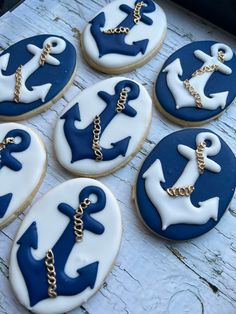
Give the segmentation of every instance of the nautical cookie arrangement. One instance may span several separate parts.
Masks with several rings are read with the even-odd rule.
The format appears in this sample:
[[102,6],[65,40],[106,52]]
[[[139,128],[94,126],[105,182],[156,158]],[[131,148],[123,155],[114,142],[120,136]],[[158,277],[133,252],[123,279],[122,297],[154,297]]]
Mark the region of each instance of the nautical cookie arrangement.
[[74,174],[84,176],[96,177],[108,174],[114,171],[125,165],[132,157],[134,157],[141,147],[147,134],[151,120],[152,106],[152,101],[146,90],[141,84],[123,77],[114,77],[97,83],[83,91],[69,103],[58,120],[55,131],[54,143],[56,155],[61,165]]
[[[53,146],[56,158],[61,166],[73,175],[78,177],[62,183],[45,194],[34,204],[24,218],[14,240],[9,263],[9,276],[12,288],[19,302],[34,313],[57,314],[70,311],[87,301],[102,286],[114,263],[120,247],[122,232],[122,221],[117,199],[106,186],[93,178],[108,175],[125,166],[140,150],[147,136],[152,118],[152,100],[143,83],[128,78],[115,76],[100,81],[77,94],[61,111],[54,126]],[[236,186],[236,158],[230,148],[220,136],[206,128],[183,129],[168,135],[159,142],[145,159],[138,173],[132,196],[139,217],[151,232],[170,241],[185,241],[206,233],[216,226],[230,205]],[[44,144],[36,133],[28,127],[11,121],[24,120],[46,110],[61,97],[73,82],[77,61],[76,49],[66,38],[56,35],[44,34],[24,39],[14,44],[0,54],[0,119],[9,123],[0,123],[0,229],[4,228],[20,214],[32,201],[42,182],[47,167],[47,156]],[[189,44],[174,52],[163,65],[154,85],[153,101],[160,112],[172,122],[185,126],[197,126],[217,118],[232,104],[236,96],[236,56],[228,44],[211,41],[198,41]],[[167,25],[165,14],[159,5],[151,0],[115,0],[102,9],[85,27],[80,39],[81,51],[86,61],[96,70],[110,74],[116,74],[133,70],[145,64],[156,54],[164,41]],[[157,128],[154,134],[159,141]]]
[[54,103],[60,98],[72,83],[76,68],[76,52],[74,46],[65,38],[53,35],[38,35],[20,41],[6,49],[0,56],[0,120],[9,121],[23,120],[48,109]]

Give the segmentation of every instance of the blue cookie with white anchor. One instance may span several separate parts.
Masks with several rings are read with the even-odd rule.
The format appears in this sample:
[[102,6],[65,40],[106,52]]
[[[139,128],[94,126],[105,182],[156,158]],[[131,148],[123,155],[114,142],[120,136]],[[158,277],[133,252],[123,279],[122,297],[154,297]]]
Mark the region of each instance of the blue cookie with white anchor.
[[172,54],[163,65],[158,77],[154,88],[155,102],[157,107],[162,114],[172,121],[181,125],[188,126],[197,126],[208,122],[220,116],[233,102],[236,96],[236,57],[233,51],[228,45],[211,41],[197,41],[189,44],[181,48]]
[[155,233],[160,236],[172,240],[187,240],[201,235],[209,231],[218,223],[229,206],[234,194],[236,183],[236,159],[232,151],[222,139],[216,134],[209,130],[197,128],[198,129],[187,129],[175,132],[162,139],[153,150],[144,162],[138,175],[137,182],[134,191],[135,202],[140,216],[145,225]]
[[23,125],[16,123],[4,123],[0,125],[0,229],[2,229],[12,221],[29,205],[38,189],[45,173],[47,158],[44,145],[38,135],[31,129]]
[[81,176],[98,177],[115,171],[126,164],[139,150],[143,143],[148,131],[151,122],[152,106],[152,100],[144,87],[135,81],[122,77],[115,77],[101,81],[83,91],[72,100],[65,109],[58,120],[54,134],[54,145],[57,158],[61,165],[73,174]]
[[20,303],[33,312],[43,314],[65,313],[79,306],[90,298],[102,285],[111,269],[119,250],[122,233],[122,226],[121,215],[117,201],[108,188],[98,181],[91,179],[80,178],[67,181],[51,190],[35,203],[23,221],[15,238],[10,257],[10,281],[14,291]]
[[111,74],[116,74],[130,71],[141,66],[150,60],[157,52],[160,48],[165,37],[167,26],[166,17],[161,7],[152,0],[117,0],[111,2],[105,7],[88,23],[83,32],[81,41],[82,49],[85,58],[91,66],[100,71]]
[[8,48],[0,55],[0,119],[13,121],[25,119],[46,110],[62,96],[67,88],[71,85],[76,67],[76,52],[74,46],[65,38],[53,35],[40,35],[21,40]]

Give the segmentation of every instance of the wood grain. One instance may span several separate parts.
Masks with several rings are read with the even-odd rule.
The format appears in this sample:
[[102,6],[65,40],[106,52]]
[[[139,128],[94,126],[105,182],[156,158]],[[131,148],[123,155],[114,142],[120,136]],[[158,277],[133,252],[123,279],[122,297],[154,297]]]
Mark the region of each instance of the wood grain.
[[[196,239],[182,243],[173,243],[160,240],[149,233],[137,218],[131,199],[131,189],[142,161],[160,139],[179,127],[168,122],[154,109],[151,129],[142,149],[126,167],[115,173],[101,179],[114,193],[120,205],[123,217],[124,231],[122,246],[114,268],[99,292],[80,309],[76,309],[69,313],[104,314],[142,314],[187,313],[232,314],[236,313],[236,203],[234,198],[231,208],[225,215],[220,223],[209,233]],[[79,47],[80,34],[86,24],[94,14],[110,1],[104,0],[27,0],[15,10],[0,18],[0,51],[21,39],[41,33],[50,33],[64,36],[74,44],[78,51],[78,68],[74,83],[65,96],[47,111],[23,123],[34,128],[42,138],[47,146],[49,161],[46,177],[33,203],[44,193],[65,180],[73,177],[62,169],[54,157],[52,148],[53,128],[60,113],[72,97],[85,88],[109,76],[93,71],[82,58]],[[236,52],[236,43],[235,38],[185,11],[168,1],[160,0],[159,3],[167,13],[168,25],[167,37],[159,53],[147,64],[141,68],[125,75],[142,83],[151,94],[157,74],[166,58],[178,48],[192,41],[208,39],[219,40],[229,44]],[[15,300],[8,281],[8,259],[13,238],[24,216],[23,214],[0,233],[0,313],[15,314],[28,312]],[[216,132],[227,142],[234,152],[236,152],[236,107],[232,106],[218,121],[211,122],[207,127]]]

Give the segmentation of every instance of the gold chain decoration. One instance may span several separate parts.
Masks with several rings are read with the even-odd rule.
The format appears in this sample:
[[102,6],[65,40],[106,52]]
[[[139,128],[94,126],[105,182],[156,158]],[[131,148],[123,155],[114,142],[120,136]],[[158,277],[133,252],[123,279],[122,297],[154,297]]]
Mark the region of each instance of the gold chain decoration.
[[92,148],[95,154],[97,162],[103,160],[103,155],[101,151],[100,143],[101,125],[101,120],[99,115],[96,115],[93,121],[94,125],[93,130],[93,141]]
[[166,192],[171,196],[175,197],[180,196],[190,196],[193,191],[195,190],[194,186],[190,185],[186,187],[174,188],[167,188]]
[[20,96],[22,81],[22,65],[20,65],[17,69],[15,75],[15,85],[14,98],[13,100],[17,103],[21,102],[20,101]]
[[188,79],[187,79],[183,81],[185,88],[187,89],[191,96],[193,96],[195,99],[196,107],[198,108],[202,108],[203,104],[202,103],[201,97],[199,93],[197,93],[191,85]]
[[134,12],[134,20],[135,24],[138,24],[140,22],[141,16],[140,12],[142,7],[146,5],[145,4],[142,0],[141,2],[139,2],[135,5]]
[[122,112],[125,108],[125,104],[127,100],[128,92],[129,91],[125,88],[122,88],[121,92],[120,93],[119,99],[117,103],[116,110],[118,113]]
[[196,150],[196,156],[197,160],[198,168],[200,174],[203,174],[205,167],[204,154],[204,150],[206,146],[206,143],[204,142],[200,143],[199,143]]
[[123,33],[128,34],[130,30],[128,27],[116,27],[118,28],[109,29],[104,31],[104,33],[109,34],[119,34]]
[[54,259],[54,255],[51,249],[50,248],[47,252],[45,260],[45,264],[47,269],[47,275],[49,287],[48,288],[48,294],[50,298],[55,298],[57,295],[56,291],[55,291],[57,286],[56,285],[56,273],[54,263],[55,263]]
[[42,67],[44,65],[46,60],[48,56],[51,51],[52,47],[50,43],[46,44],[42,52],[40,58],[39,63]]
[[[193,96],[195,99],[196,107],[198,108],[202,108],[203,106],[201,98],[199,94],[200,93],[197,93],[191,85],[188,79],[187,79],[183,82],[186,89],[187,89],[191,96]],[[213,72],[218,70],[219,68],[219,66],[215,64],[207,66],[204,66],[196,71],[190,76],[195,77],[204,73],[209,72]],[[223,63],[224,61],[224,52],[222,51],[218,51],[218,60]]]
[[12,137],[7,137],[9,138],[5,138],[0,144],[0,151],[6,148],[7,145],[10,144],[14,143],[14,138]]
[[[134,10],[133,16],[134,22],[136,25],[140,22],[141,16],[141,12],[140,14],[141,8],[141,7],[145,6],[145,4],[142,0],[141,2],[139,2],[135,5]],[[130,30],[130,28],[121,26],[121,27],[112,28],[104,31],[102,31],[106,34],[120,34],[125,33],[123,34],[128,34]]]
[[91,203],[90,199],[89,198],[85,198],[83,202],[80,203],[78,208],[76,210],[74,217],[74,232],[76,237],[76,241],[77,243],[82,241],[83,237],[83,221],[82,219],[84,211]]

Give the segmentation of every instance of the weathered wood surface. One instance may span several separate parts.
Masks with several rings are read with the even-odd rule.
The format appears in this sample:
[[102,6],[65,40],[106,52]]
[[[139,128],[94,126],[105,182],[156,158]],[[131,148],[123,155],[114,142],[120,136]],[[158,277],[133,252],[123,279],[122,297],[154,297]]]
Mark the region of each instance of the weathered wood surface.
[[[149,233],[138,220],[131,199],[131,189],[142,161],[160,139],[180,128],[168,122],[154,109],[151,129],[142,149],[126,167],[115,173],[101,179],[115,194],[121,207],[124,225],[124,235],[121,249],[115,265],[102,289],[80,309],[76,309],[70,313],[109,314],[122,313],[139,314],[143,313],[156,314],[168,313],[175,314],[190,313],[231,314],[236,313],[236,201],[232,202],[231,210],[227,212],[220,223],[209,233],[196,239],[182,243],[170,243],[159,239]],[[27,0],[13,11],[0,18],[0,49],[4,49],[22,38],[48,32],[65,36],[78,48],[78,67],[74,84],[62,99],[49,110],[23,123],[32,127],[40,134],[47,146],[49,161],[46,178],[33,202],[51,188],[72,177],[60,167],[53,155],[52,143],[53,127],[60,113],[70,99],[83,89],[108,76],[94,71],[82,59],[79,47],[80,32],[94,14],[110,1],[106,0]],[[209,39],[224,41],[236,50],[236,39],[224,32],[177,7],[168,1],[160,0],[159,3],[166,12],[168,21],[168,34],[163,46],[154,59],[140,69],[127,74],[127,76],[142,83],[151,94],[154,80],[165,59],[178,48],[194,40]],[[15,314],[28,312],[15,300],[8,280],[8,261],[12,240],[24,216],[22,215],[0,233],[0,313]],[[236,107],[232,106],[224,116],[206,126],[220,134],[236,154]]]

